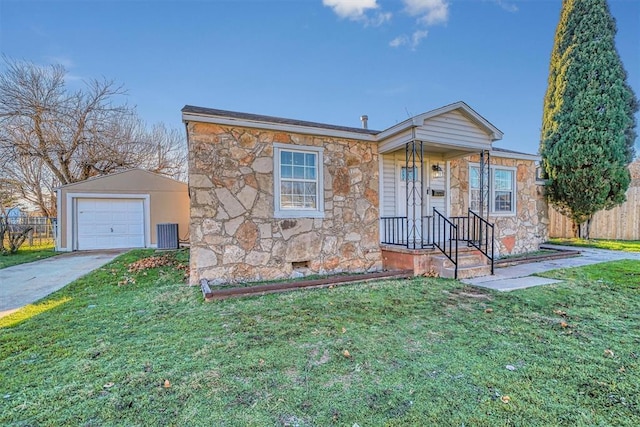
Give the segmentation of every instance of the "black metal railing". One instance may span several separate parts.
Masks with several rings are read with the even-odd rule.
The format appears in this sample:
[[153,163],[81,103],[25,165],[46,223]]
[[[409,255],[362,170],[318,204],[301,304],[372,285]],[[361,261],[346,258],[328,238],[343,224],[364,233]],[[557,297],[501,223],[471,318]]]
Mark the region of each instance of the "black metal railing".
[[458,231],[458,238],[461,240],[466,240],[466,236],[468,236],[469,224],[469,216],[458,216],[456,217],[450,217],[448,218],[456,227]]
[[[435,208],[433,208],[433,216],[423,216],[420,220],[420,226],[416,228],[409,227],[409,220],[406,216],[400,217],[380,217],[380,225],[381,243],[385,244],[403,246],[410,248],[438,248],[454,265],[454,277],[457,278],[458,268],[458,249],[459,241],[466,242],[468,246],[475,248],[490,261],[491,274],[494,274],[494,225],[476,213],[469,209],[467,216],[462,216],[447,218]],[[420,229],[421,235],[408,230],[415,230]]]
[[423,216],[420,221],[419,225],[416,229],[420,229],[420,235],[406,231],[414,229],[407,224],[409,224],[408,217],[380,217],[380,229],[381,243],[385,244],[406,246],[408,248],[433,248],[433,216]]
[[421,226],[422,230],[422,248],[434,248],[433,230],[433,226],[434,216],[422,216],[422,222]]
[[407,217],[382,217],[380,220],[381,230],[380,228],[381,239],[381,243],[393,245],[407,245]]
[[490,223],[470,209],[468,210],[469,226],[469,234],[464,237],[469,243],[469,244],[479,250],[483,255],[489,259],[491,267],[491,274],[494,275],[494,225]]
[[433,208],[433,245],[440,250],[454,265],[454,278],[457,279],[458,267],[458,229],[456,225],[442,214],[435,208]]

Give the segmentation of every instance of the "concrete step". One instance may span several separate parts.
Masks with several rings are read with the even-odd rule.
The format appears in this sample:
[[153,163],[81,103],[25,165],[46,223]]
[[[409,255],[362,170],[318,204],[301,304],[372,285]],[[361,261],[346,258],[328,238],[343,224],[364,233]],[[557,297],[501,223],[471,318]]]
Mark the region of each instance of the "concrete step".
[[[491,269],[490,265],[482,264],[475,264],[477,265],[463,266],[459,266],[458,271],[458,279],[464,279],[477,277],[486,276],[491,274]],[[452,266],[446,267],[440,270],[440,277],[447,278],[454,278],[455,274],[455,268]]]
[[[459,252],[458,257],[458,266],[461,267],[478,265],[482,264],[486,264],[487,258],[478,251],[468,252]],[[453,267],[453,262],[448,259],[445,255],[437,255],[432,258],[433,265],[435,269],[442,268],[446,268]]]

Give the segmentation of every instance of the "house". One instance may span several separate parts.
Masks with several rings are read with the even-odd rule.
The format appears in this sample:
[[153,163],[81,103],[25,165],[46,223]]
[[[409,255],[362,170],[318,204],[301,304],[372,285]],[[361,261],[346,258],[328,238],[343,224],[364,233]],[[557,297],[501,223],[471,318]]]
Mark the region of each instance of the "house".
[[189,226],[189,204],[187,184],[164,176],[140,169],[131,169],[122,172],[96,177],[83,181],[62,186],[57,189],[57,218],[58,230],[56,238],[56,250],[63,251],[127,248],[153,248],[158,247],[157,224],[177,224],[178,238],[187,241]]
[[536,250],[547,237],[546,203],[536,182],[536,156],[491,147],[493,142],[502,138],[502,132],[466,104],[459,102],[416,116],[382,131],[369,130],[363,115],[363,129],[190,106],[181,109],[189,143],[189,183],[191,206],[191,283],[198,284],[201,280],[224,282],[277,279],[299,274],[358,272],[410,267],[419,275],[436,268],[443,275],[456,276],[472,256],[481,260],[466,275],[488,274],[496,256]]

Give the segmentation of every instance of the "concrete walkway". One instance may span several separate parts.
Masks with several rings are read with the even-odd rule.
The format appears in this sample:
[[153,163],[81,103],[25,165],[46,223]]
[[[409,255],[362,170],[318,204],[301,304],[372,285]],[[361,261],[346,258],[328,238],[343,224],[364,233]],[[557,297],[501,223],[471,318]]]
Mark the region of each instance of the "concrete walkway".
[[110,250],[106,251],[76,252],[63,254],[42,260],[0,269],[0,317],[5,316],[28,304],[32,303],[60,289],[75,280],[102,266],[128,250]]
[[533,276],[533,274],[540,273],[555,269],[577,267],[611,261],[626,259],[640,260],[640,253],[626,252],[555,245],[543,245],[551,249],[579,250],[582,254],[576,257],[522,264],[514,266],[501,268],[495,268],[494,275],[461,280],[463,283],[492,289],[500,291],[507,291],[560,282],[556,280]]

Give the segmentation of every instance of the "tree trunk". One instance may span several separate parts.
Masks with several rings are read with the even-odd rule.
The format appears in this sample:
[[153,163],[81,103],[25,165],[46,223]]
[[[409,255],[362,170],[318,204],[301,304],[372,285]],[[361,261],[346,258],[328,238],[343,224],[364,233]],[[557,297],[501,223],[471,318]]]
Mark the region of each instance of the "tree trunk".
[[583,238],[586,240],[589,240],[590,238],[590,229],[592,220],[592,216],[589,216],[585,222],[583,224],[584,230],[583,234]]
[[581,229],[580,225],[577,221],[576,219],[572,219],[572,229],[573,237],[576,238],[580,238],[580,233]]

